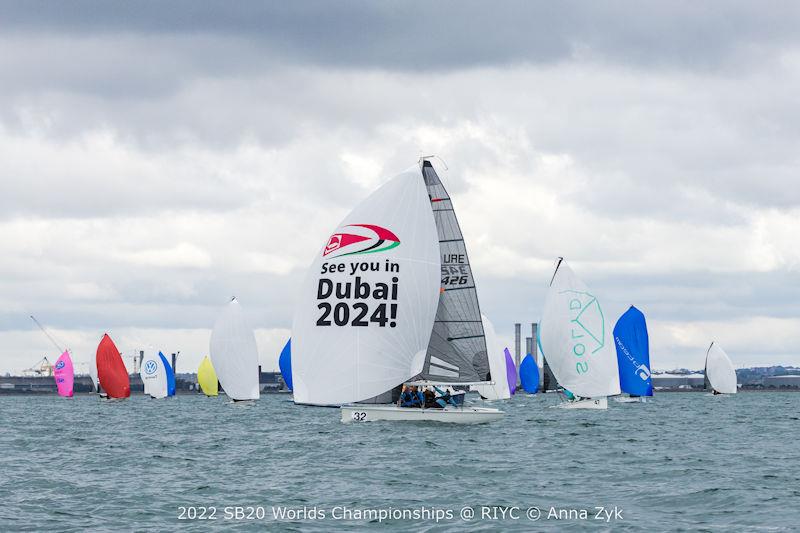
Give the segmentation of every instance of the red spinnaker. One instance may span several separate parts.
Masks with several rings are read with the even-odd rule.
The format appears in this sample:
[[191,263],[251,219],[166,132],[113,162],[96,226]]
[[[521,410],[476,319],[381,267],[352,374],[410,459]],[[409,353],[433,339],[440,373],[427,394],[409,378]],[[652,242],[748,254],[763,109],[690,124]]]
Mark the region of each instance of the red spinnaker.
[[107,333],[104,335],[97,349],[96,359],[98,378],[101,387],[107,394],[109,398],[126,398],[130,396],[130,383],[128,373],[123,361],[117,348]]

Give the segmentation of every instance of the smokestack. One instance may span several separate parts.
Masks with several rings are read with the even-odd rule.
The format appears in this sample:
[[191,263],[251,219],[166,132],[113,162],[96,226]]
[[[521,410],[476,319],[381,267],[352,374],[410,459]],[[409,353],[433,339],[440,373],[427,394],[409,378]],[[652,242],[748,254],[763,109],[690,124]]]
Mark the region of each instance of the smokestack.
[[177,353],[172,353],[171,356],[171,363],[173,371],[173,373],[177,373],[176,370],[177,357]]
[[526,337],[526,355],[532,353],[532,347],[533,341],[531,337]]
[[138,366],[140,370],[143,362],[144,352],[145,351],[141,350],[139,351]]
[[533,343],[532,348],[530,352],[534,360],[538,364],[538,323],[532,323],[531,326],[532,335]]

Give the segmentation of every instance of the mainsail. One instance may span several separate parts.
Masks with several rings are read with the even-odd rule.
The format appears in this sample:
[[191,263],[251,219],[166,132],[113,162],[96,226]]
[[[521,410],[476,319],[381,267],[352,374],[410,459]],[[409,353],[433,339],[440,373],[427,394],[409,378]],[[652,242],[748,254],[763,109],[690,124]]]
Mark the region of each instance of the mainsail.
[[279,368],[283,379],[289,391],[293,390],[291,360],[291,337],[285,345],[280,354],[279,359]]
[[108,334],[104,334],[97,348],[96,359],[99,387],[106,392],[109,398],[126,398],[130,396],[130,383],[128,374],[120,353]]
[[205,356],[201,362],[198,369],[197,376],[198,383],[201,389],[206,396],[218,396],[218,379],[212,363],[209,357]]
[[727,394],[735,394],[737,391],[737,379],[734,367],[730,359],[724,350],[717,343],[712,342],[707,352],[705,370],[706,377],[711,387],[717,392]]
[[617,359],[612,347],[611,332],[600,303],[583,282],[573,272],[561,258],[553,276],[544,306],[539,335],[542,352],[559,384],[577,396],[592,398],[606,397],[620,393]]
[[72,361],[68,351],[65,350],[57,360],[54,366],[54,376],[57,386],[58,394],[63,397],[73,397],[74,375],[74,369]]
[[[440,292],[437,310],[421,379],[439,382],[476,382],[491,381],[487,345],[475,284],[462,233],[450,198],[430,161],[422,160],[422,172],[429,196],[438,235],[441,267]],[[505,372],[495,376],[499,380]]]
[[348,214],[333,232],[315,258],[300,291],[292,328],[292,382],[295,402],[303,404],[334,405],[363,401],[381,395],[422,372],[439,299],[440,279],[439,244],[431,204],[419,166],[415,166],[388,181]]
[[223,389],[230,399],[237,400],[253,400],[259,398],[258,352],[253,330],[249,328],[244,317],[241,307],[236,298],[233,298],[223,311],[214,326],[210,340],[210,357]]
[[140,372],[144,385],[145,394],[149,394],[152,398],[164,398],[168,396],[168,384],[166,367],[163,358],[159,355],[154,354],[149,350],[147,354],[143,359]]
[[618,320],[613,330],[618,362],[618,367],[620,386],[622,391],[634,396],[652,396],[653,392],[651,376],[649,352],[649,338],[644,314],[632,305]]

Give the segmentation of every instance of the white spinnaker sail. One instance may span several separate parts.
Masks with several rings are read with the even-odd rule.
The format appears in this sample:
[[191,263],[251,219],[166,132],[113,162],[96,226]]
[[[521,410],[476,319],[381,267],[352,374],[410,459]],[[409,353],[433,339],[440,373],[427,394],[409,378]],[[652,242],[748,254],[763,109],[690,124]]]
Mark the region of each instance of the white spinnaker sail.
[[717,343],[712,342],[707,352],[706,365],[706,376],[712,388],[718,392],[728,394],[735,394],[737,391],[737,380],[734,367],[730,359],[724,350]]
[[165,398],[168,394],[167,372],[162,360],[157,353],[154,354],[152,350],[148,350],[143,358],[142,365],[140,372],[144,386],[145,394],[149,394],[152,398]]
[[422,372],[438,303],[440,287],[440,263],[437,231],[420,166],[415,166],[388,181],[346,216],[317,255],[302,286],[292,328],[292,374],[295,402],[304,404],[337,405],[366,400],[388,391]]
[[253,400],[259,398],[258,353],[254,332],[247,324],[241,307],[236,298],[233,298],[220,315],[214,326],[210,341],[210,357],[219,381],[228,397],[235,400]]
[[491,382],[483,385],[472,385],[471,389],[476,391],[484,398],[490,400],[507,399],[511,397],[507,377],[504,347],[496,333],[492,323],[486,316],[481,315],[488,353],[488,358],[491,377]]
[[612,329],[598,300],[562,259],[557,267],[548,292],[540,325],[540,344],[543,354],[559,384],[577,396],[595,398],[620,394],[617,357],[613,341]]

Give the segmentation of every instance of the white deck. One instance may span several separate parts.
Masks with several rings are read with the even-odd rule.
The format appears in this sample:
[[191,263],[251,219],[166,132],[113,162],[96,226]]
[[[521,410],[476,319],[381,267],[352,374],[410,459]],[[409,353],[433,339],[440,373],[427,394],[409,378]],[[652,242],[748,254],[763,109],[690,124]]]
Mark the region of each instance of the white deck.
[[603,410],[607,409],[608,403],[606,396],[601,398],[592,398],[573,401],[569,401],[563,402],[555,406],[555,407],[567,409],[580,409]]
[[377,421],[381,420],[392,421],[431,421],[447,423],[473,424],[486,423],[500,419],[504,416],[503,412],[493,408],[465,407],[448,406],[443,409],[427,408],[429,409],[399,407],[395,405],[345,405],[340,408],[342,423]]

